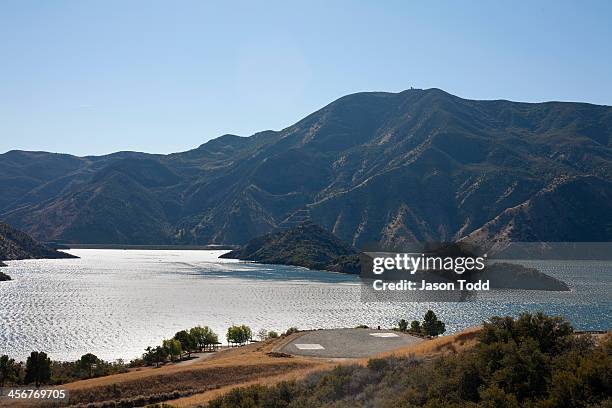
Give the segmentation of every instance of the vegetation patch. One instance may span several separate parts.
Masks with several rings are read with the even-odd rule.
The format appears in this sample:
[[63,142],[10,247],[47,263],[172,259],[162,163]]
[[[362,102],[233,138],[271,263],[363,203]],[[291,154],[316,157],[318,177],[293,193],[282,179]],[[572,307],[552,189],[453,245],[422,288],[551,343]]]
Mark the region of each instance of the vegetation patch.
[[315,373],[301,381],[282,382],[274,386],[254,386],[236,389],[210,402],[209,408],[274,407],[294,408],[307,407],[353,408],[358,407],[470,407],[544,408],[551,407],[610,407],[612,403],[612,375],[612,338],[608,336],[598,342],[592,336],[575,336],[571,325],[561,318],[538,314],[522,314],[517,320],[510,317],[494,317],[484,324],[475,347],[434,359],[418,359],[413,356],[371,359],[366,366],[355,365],[339,366],[330,371]]
[[310,222],[305,222],[293,228],[269,234],[253,239],[241,248],[222,255],[221,258],[248,260],[262,263],[301,266],[311,269],[332,271],[357,274],[361,272],[358,251],[345,243],[329,232]]

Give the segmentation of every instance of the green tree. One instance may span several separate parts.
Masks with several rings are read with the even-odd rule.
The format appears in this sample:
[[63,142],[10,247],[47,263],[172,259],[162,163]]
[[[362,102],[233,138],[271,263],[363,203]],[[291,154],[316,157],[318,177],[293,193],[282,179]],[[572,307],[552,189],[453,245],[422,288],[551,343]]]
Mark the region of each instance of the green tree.
[[152,365],[154,362],[153,348],[150,346],[148,346],[142,356],[142,360],[144,361],[146,365]]
[[268,338],[278,338],[279,336],[279,334],[275,331],[269,331],[268,334]]
[[445,324],[437,318],[436,314],[431,310],[429,310],[425,313],[423,322],[421,326],[422,333],[428,336],[437,336],[445,332]]
[[25,381],[27,384],[34,383],[37,387],[48,382],[51,376],[51,361],[46,353],[33,351],[29,357],[27,358],[25,376]]
[[241,325],[240,327],[243,334],[244,343],[249,341],[252,340],[252,331],[250,327],[245,325]]
[[78,363],[80,368],[87,373],[89,378],[93,377],[93,370],[97,365],[101,363],[101,361],[98,357],[91,353],[87,353],[81,357]]
[[289,327],[284,334],[286,336],[299,332],[299,329],[296,327]]
[[0,358],[0,388],[4,386],[6,382],[13,382],[17,378],[18,372],[18,367],[14,359],[10,359],[7,355],[2,355]]
[[159,367],[160,364],[166,360],[168,356],[168,352],[165,348],[161,346],[157,346],[153,351],[153,360],[155,363],[156,367]]
[[212,329],[207,326],[201,327],[200,325],[190,329],[190,334],[193,336],[200,351],[210,345],[214,344],[218,342],[218,337],[216,333],[214,333]]
[[167,339],[163,340],[162,346],[165,351],[166,355],[170,355],[171,361],[175,361],[178,356],[179,358],[183,351],[181,344],[179,340],[172,338],[174,339]]
[[398,323],[398,327],[400,331],[404,332],[407,330],[408,324],[406,320],[404,319],[400,319]]
[[228,342],[241,345],[244,344],[252,338],[252,333],[251,328],[245,325],[239,326],[233,326],[229,327],[226,336]]
[[195,337],[185,330],[181,330],[175,334],[174,339],[179,341],[181,345],[182,350],[187,353],[189,357],[192,351],[196,349],[197,345],[197,342]]
[[421,333],[421,326],[419,321],[415,320],[411,321],[410,332],[417,333]]

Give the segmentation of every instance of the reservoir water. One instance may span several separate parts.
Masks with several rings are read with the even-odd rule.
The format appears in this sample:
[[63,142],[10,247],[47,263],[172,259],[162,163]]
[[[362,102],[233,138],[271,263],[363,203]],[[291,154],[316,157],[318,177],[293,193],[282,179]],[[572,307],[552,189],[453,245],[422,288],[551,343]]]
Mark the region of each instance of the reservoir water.
[[612,325],[612,263],[591,261],[534,261],[525,263],[569,283],[572,292],[555,292],[498,290],[480,294],[473,301],[462,303],[363,303],[360,298],[360,282],[357,276],[309,270],[295,267],[253,264],[217,258],[226,251],[164,250],[114,250],[83,249],[70,251],[81,259],[11,261],[3,271],[15,280],[0,283],[0,353],[22,360],[33,350],[45,351],[55,360],[74,360],[89,351],[106,360],[129,359],[140,356],[146,347],[156,345],[176,332],[197,325],[209,325],[223,338],[228,326],[235,324],[248,324],[255,333],[260,329],[283,331],[294,325],[300,329],[350,327],[360,325],[391,327],[401,318],[408,320],[420,319],[427,309],[434,309],[450,333],[479,323],[493,315],[516,315],[523,311],[539,311],[566,317],[579,329],[609,329]]

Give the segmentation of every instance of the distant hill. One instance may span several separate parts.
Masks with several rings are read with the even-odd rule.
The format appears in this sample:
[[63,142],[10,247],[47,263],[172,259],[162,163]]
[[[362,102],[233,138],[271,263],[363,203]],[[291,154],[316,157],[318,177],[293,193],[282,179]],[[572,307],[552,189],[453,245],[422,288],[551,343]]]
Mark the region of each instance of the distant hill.
[[413,89],[398,93],[370,92],[344,96],[282,131],[264,131],[248,137],[224,135],[187,152],[159,155],[129,152],[84,157],[38,152],[13,151],[0,155],[0,217],[38,239],[77,243],[150,244],[240,244],[275,230],[300,213],[356,248],[379,247],[398,250],[412,242],[472,240],[561,241],[612,241],[610,202],[612,173],[612,107],[566,102],[528,103],[466,100],[437,89]]
[[224,254],[220,258],[236,259],[254,261],[261,263],[290,265],[306,267],[310,269],[325,270],[356,274],[360,274],[359,253],[322,228],[310,222],[306,222],[292,228],[258,237],[250,241],[241,248]]
[[36,259],[43,258],[55,259],[58,258],[76,258],[76,256],[62,252],[57,251],[46,246],[33,239],[28,235],[11,227],[7,224],[0,222],[0,267],[3,265],[1,261],[6,260]]
[[490,281],[491,288],[502,289],[500,288],[509,289],[541,290],[550,291],[569,291],[571,290],[566,283],[554,277],[541,272],[535,268],[525,266],[518,264],[513,264],[505,262],[498,262],[487,266],[487,269],[482,273],[472,275],[473,280],[481,279]]

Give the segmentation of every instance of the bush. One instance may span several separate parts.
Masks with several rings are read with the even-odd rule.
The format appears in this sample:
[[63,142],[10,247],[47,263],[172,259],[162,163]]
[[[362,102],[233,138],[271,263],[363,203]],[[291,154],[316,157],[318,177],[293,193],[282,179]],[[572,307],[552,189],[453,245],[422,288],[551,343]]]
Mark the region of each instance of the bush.
[[[342,366],[327,372],[316,373],[299,382],[288,382],[269,387],[257,386],[237,389],[210,402],[211,408],[247,407],[251,408],[266,407],[442,407],[500,407],[515,408],[520,407],[543,408],[561,407],[576,408],[610,408],[612,360],[612,336],[597,345],[589,336],[577,338],[573,336],[571,327],[565,320],[538,314],[525,314],[517,318],[493,318],[486,322],[475,347],[453,355],[449,355],[432,360],[420,360],[394,357],[370,360],[367,366]],[[428,323],[437,321],[430,317]]]
[[284,334],[286,336],[299,332],[299,329],[296,327],[289,327]]

